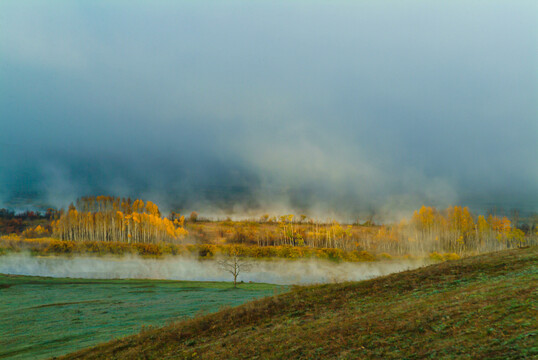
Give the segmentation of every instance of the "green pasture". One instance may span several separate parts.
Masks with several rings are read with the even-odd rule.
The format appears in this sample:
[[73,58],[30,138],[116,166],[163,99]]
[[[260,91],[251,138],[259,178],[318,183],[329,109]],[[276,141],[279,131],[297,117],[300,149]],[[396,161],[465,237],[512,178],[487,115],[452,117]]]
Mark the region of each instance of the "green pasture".
[[143,326],[162,326],[169,322],[205,312],[214,312],[225,306],[235,306],[250,300],[285,291],[285,287],[268,284],[249,283],[241,284],[235,290],[232,284],[224,282],[200,282],[157,280],[97,280],[0,275],[0,359],[42,359],[60,355],[116,338],[139,332]]

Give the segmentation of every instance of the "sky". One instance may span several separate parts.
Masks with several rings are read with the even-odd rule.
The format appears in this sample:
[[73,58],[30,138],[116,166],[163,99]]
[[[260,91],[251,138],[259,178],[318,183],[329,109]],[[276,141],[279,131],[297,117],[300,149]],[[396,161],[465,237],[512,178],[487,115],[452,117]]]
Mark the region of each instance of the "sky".
[[538,2],[534,1],[297,1],[48,1],[6,0],[0,1],[0,207],[65,206],[80,196],[103,194],[138,197],[154,201],[163,208],[213,215],[296,212],[316,216],[353,218],[373,213],[396,218],[423,204],[436,206],[465,205],[482,212],[493,208],[538,211]]

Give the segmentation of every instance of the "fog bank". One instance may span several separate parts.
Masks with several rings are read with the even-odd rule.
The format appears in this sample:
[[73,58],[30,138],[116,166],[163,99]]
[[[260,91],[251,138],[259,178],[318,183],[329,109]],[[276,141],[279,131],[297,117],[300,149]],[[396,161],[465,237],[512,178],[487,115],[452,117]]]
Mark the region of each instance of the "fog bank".
[[[212,260],[201,261],[185,257],[170,257],[163,259],[149,259],[137,257],[74,257],[70,258],[53,256],[49,257],[38,257],[19,253],[0,256],[0,273],[15,275],[82,278],[91,279],[158,279],[200,281],[232,281],[231,275],[221,270],[216,262]],[[279,260],[271,261],[258,261],[253,263],[252,270],[239,275],[239,281],[269,283],[284,285],[322,283],[341,281],[358,281],[427,265],[428,261],[419,260],[413,261],[409,260],[378,262],[350,263],[336,263],[320,260],[311,259],[292,261]]]
[[294,213],[351,220],[373,211],[387,219],[425,204],[441,208],[459,203],[481,211],[496,207],[538,212],[538,124],[537,19],[538,2],[529,0],[424,2],[367,1],[255,2],[159,1],[145,2],[1,0],[0,5],[0,169],[0,207],[25,208],[32,205],[66,207],[79,196],[103,194],[141,198],[157,203],[162,209],[222,216],[249,213]]

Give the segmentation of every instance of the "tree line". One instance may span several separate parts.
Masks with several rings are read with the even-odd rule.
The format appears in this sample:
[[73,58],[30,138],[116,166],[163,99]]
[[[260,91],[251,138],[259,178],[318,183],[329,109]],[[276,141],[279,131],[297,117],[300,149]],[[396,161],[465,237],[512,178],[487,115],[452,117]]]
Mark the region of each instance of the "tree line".
[[[52,236],[60,240],[117,242],[155,244],[163,242],[173,243],[186,242],[202,244],[232,244],[255,245],[259,247],[302,247],[340,249],[346,251],[365,251],[397,255],[438,252],[462,254],[484,252],[538,243],[538,227],[536,221],[525,228],[518,226],[505,216],[487,215],[474,215],[467,207],[453,206],[441,211],[433,207],[423,206],[415,212],[410,219],[394,224],[376,225],[370,222],[366,224],[341,224],[336,221],[321,221],[291,214],[271,217],[267,214],[256,220],[244,221],[216,221],[200,220],[194,211],[187,221],[179,213],[171,212],[168,217],[164,217],[156,204],[137,199],[102,196],[80,198],[66,210],[56,211],[52,209],[41,215],[38,226],[26,228],[21,235],[28,238]],[[35,215],[26,212],[26,217]],[[15,215],[5,213],[10,217]]]
[[99,196],[95,197],[84,197],[77,200],[76,205],[71,204],[67,211],[61,211],[55,220],[51,224],[53,236],[63,240],[84,241],[111,241],[145,243],[174,242],[183,238],[188,233],[184,228],[184,217],[174,213],[171,219],[161,216],[158,206],[150,201],[135,200],[106,196]]
[[348,251],[357,250],[365,250],[379,253],[383,252],[399,255],[414,253],[440,252],[461,254],[475,252],[486,252],[536,243],[538,239],[538,228],[536,224],[523,230],[519,228],[506,216],[485,215],[474,215],[467,207],[453,206],[441,211],[433,207],[422,206],[419,210],[415,211],[412,218],[395,224],[375,225],[341,224],[334,220],[323,222],[303,217],[298,219],[292,214],[275,217],[266,217],[258,221],[225,221],[212,225],[208,223],[188,226],[191,236],[202,242],[212,241],[262,246],[302,246],[320,248],[334,248]]

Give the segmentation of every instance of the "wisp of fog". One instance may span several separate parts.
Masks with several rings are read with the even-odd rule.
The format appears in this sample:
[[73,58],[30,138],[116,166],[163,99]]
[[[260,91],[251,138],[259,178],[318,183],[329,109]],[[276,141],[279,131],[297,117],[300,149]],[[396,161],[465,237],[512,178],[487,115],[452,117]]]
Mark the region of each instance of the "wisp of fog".
[[[232,281],[231,275],[222,270],[215,260],[202,260],[186,257],[169,257],[162,259],[150,259],[133,256],[123,257],[91,257],[87,256],[69,257],[52,256],[48,257],[37,257],[22,253],[0,256],[0,274],[22,275],[95,279],[159,279],[197,281]],[[321,283],[347,281],[357,281],[415,268],[428,264],[428,260],[410,260],[352,263],[337,263],[321,260],[310,259],[289,261],[281,260],[252,262],[252,268],[247,272],[240,273],[238,281],[268,283],[284,285]]]

